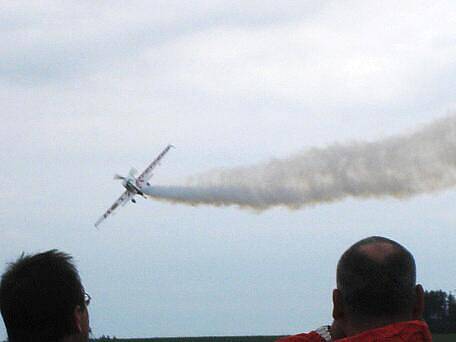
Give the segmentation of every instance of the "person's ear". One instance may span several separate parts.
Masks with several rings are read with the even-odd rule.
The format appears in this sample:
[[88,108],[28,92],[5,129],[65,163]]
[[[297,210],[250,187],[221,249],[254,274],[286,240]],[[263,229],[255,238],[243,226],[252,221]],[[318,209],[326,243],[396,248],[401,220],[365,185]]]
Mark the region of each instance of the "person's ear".
[[74,310],[73,315],[74,324],[75,330],[79,333],[81,333],[83,330],[83,317],[85,308],[83,308],[79,305],[77,305]]
[[345,312],[343,302],[342,294],[339,289],[334,289],[332,294],[333,304],[333,310],[332,315],[335,321],[336,320],[340,320],[344,318],[345,314]]
[[424,299],[424,291],[422,285],[418,284],[415,288],[416,295],[416,299],[412,314],[414,320],[420,320],[423,318],[424,310],[424,304],[425,306]]

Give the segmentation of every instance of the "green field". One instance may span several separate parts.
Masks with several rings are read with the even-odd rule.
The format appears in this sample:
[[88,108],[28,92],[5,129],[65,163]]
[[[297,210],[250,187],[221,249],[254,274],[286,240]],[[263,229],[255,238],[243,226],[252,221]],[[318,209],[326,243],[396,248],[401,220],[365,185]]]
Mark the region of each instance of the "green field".
[[[218,342],[244,342],[242,341],[251,342],[272,342],[276,340],[279,336],[234,336],[230,337],[229,336],[225,337],[199,337],[165,338],[155,338],[133,339],[102,339],[92,340],[95,341],[102,342],[106,341],[127,342],[209,342],[213,341]],[[456,334],[452,334],[442,335],[437,334],[433,336],[433,342],[456,342]]]
[[184,337],[162,338],[146,338],[124,339],[95,339],[91,341],[100,342],[143,342],[209,342],[213,341],[220,342],[241,342],[245,341],[252,342],[272,342],[276,340],[279,336],[219,336],[213,337]]
[[272,342],[276,340],[279,336],[219,336],[215,337],[184,337],[162,338],[147,338],[125,339],[97,339],[92,341],[103,342],[108,341],[112,342],[116,341],[117,342],[209,342],[213,341],[222,342],[241,342],[245,341],[254,342]]
[[456,341],[456,334],[450,334],[442,335],[436,334],[434,335],[433,336],[433,341],[438,342],[452,342]]

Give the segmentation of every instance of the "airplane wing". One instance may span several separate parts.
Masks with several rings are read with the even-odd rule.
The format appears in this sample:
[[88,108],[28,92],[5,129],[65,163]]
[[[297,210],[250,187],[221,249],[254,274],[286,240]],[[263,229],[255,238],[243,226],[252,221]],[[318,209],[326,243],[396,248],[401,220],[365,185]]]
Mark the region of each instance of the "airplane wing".
[[137,179],[138,184],[140,184],[146,182],[150,179],[152,175],[152,171],[155,167],[169,150],[173,147],[175,147],[172,145],[168,145],[158,156],[143,172]]
[[131,192],[127,191],[125,191],[103,215],[96,221],[95,226],[96,227],[105,219],[116,210],[119,206],[120,205],[124,205],[135,195]]

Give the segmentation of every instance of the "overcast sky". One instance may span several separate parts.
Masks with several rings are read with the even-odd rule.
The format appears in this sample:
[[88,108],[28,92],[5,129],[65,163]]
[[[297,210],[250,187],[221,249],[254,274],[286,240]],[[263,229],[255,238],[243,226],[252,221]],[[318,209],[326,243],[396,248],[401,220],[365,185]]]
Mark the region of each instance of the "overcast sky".
[[[0,4],[0,85],[1,121],[0,260],[2,269],[22,252],[30,253],[56,248],[73,254],[87,291],[93,298],[90,310],[93,333],[126,337],[280,334],[303,332],[331,321],[330,295],[335,283],[335,268],[339,255],[354,242],[369,235],[384,235],[403,243],[416,256],[419,280],[427,289],[456,289],[456,233],[455,188],[406,199],[349,199],[292,211],[280,207],[259,213],[234,207],[186,206],[139,199],[137,205],[129,204],[95,230],[93,223],[122,192],[121,184],[112,180],[113,173],[127,174],[131,166],[141,170],[170,142],[176,146],[157,169],[151,183],[162,185],[178,183],[190,176],[218,168],[230,168],[291,156],[308,148],[355,141],[374,141],[398,134],[406,134],[456,111],[456,3],[452,1],[164,1],[96,1],[11,1]],[[2,325],[0,337],[6,336]]]

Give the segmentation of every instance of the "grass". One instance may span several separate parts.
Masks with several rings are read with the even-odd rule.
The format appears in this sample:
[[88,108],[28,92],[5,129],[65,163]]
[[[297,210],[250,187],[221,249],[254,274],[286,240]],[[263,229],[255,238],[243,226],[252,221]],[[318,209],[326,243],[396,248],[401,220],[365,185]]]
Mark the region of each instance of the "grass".
[[456,341],[456,334],[434,334],[433,337],[433,342],[448,342],[452,341],[452,342]]
[[96,339],[92,341],[101,342],[115,342],[178,342],[210,342],[214,341],[219,342],[241,342],[245,341],[252,342],[272,342],[276,340],[280,336],[217,336],[212,337],[184,337],[162,338],[145,338],[123,339]]
[[[272,342],[276,340],[279,336],[227,336],[225,337],[202,337],[160,338],[117,339],[116,340],[110,339],[103,339],[94,340],[100,342],[105,341],[128,342],[213,342],[211,341],[220,342]],[[452,342],[456,341],[456,334],[433,334],[433,342]]]

